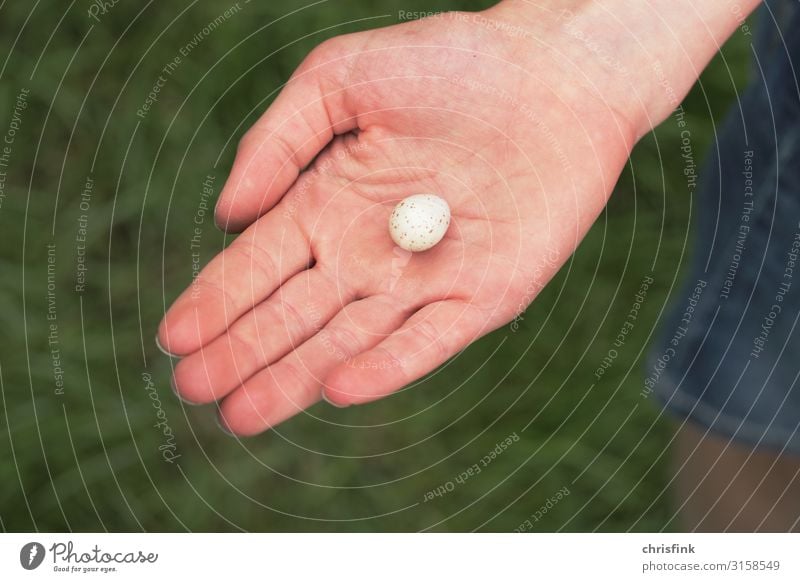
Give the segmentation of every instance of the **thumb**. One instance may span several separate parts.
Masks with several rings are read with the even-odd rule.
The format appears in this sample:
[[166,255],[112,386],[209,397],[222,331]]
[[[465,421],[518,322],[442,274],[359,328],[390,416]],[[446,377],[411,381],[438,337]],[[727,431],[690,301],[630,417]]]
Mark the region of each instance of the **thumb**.
[[348,63],[352,56],[347,50],[346,37],[338,37],[323,43],[313,50],[298,68],[269,108],[240,141],[232,169],[220,195],[215,212],[217,226],[228,231],[241,231],[277,203],[295,181],[302,170],[331,140],[335,134],[345,133],[356,128],[357,120],[348,103],[344,87]]

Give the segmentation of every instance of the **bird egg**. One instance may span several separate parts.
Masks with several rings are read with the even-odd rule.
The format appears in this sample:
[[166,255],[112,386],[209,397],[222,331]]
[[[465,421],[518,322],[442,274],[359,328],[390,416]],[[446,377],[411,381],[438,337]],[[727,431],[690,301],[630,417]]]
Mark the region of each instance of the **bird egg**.
[[404,250],[415,252],[428,250],[440,242],[444,236],[450,224],[450,207],[444,199],[434,194],[418,194],[407,197],[397,204],[390,217],[389,224],[390,235],[395,243]]

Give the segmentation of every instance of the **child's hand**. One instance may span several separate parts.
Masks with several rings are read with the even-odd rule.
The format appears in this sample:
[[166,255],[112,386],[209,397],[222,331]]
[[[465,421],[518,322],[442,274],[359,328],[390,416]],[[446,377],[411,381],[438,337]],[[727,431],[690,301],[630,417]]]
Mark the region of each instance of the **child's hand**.
[[[178,394],[192,402],[221,400],[221,420],[234,433],[248,436],[275,425],[324,398],[339,405],[364,403],[387,395],[426,374],[483,335],[514,319],[567,259],[603,207],[634,142],[634,129],[615,103],[605,103],[596,84],[613,81],[607,69],[590,79],[571,66],[573,38],[560,32],[555,13],[524,30],[500,7],[481,13],[457,13],[342,37],[324,43],[307,58],[270,108],[243,139],[217,209],[217,223],[228,230],[247,230],[205,268],[198,280],[172,305],[159,330],[160,343],[170,352],[187,357],[177,364],[175,378]],[[453,220],[445,239],[430,251],[411,255],[395,247],[388,233],[388,217],[399,199],[417,193],[434,193],[448,200]]]

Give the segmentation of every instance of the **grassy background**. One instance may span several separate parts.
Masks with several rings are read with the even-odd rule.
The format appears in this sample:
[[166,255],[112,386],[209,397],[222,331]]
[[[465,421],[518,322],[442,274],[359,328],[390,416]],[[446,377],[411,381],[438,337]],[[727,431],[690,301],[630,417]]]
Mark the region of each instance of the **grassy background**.
[[[396,22],[398,10],[480,9],[491,1],[333,0],[299,11],[270,26],[264,25],[301,5],[287,0],[254,0],[199,44],[169,79],[144,121],[135,115],[165,64],[229,4],[221,2],[120,3],[95,22],[87,16],[88,2],[61,3],[0,2],[0,132],[5,132],[20,88],[30,88],[29,106],[14,144],[0,216],[0,425],[0,524],[3,530],[259,530],[264,531],[513,530],[565,486],[570,492],[533,525],[536,531],[653,530],[676,528],[667,488],[669,428],[654,401],[640,397],[643,355],[684,262],[691,206],[681,168],[679,130],[670,120],[639,145],[608,209],[577,253],[525,315],[519,330],[500,329],[415,387],[374,405],[345,410],[322,406],[260,437],[239,442],[218,432],[209,409],[184,407],[172,397],[168,384],[171,362],[157,352],[151,338],[166,305],[192,276],[189,239],[205,175],[213,174],[221,185],[240,136],[307,51],[327,36]],[[728,44],[685,103],[696,155],[703,153],[724,110],[747,76],[748,45],[739,37]],[[594,372],[611,346],[645,274],[656,278],[631,337],[601,381],[594,383]],[[95,183],[88,215],[87,284],[82,294],[73,289],[80,194],[88,175]],[[152,376],[181,457],[174,465],[162,461],[155,408],[145,389],[144,372]],[[480,473],[426,503],[424,493],[452,481],[513,432],[521,438]],[[58,344],[48,345],[47,245],[56,244],[56,303]],[[227,243],[207,219],[202,232],[202,261],[206,261]],[[65,376],[64,395],[55,394],[51,358],[53,345],[59,349]]]

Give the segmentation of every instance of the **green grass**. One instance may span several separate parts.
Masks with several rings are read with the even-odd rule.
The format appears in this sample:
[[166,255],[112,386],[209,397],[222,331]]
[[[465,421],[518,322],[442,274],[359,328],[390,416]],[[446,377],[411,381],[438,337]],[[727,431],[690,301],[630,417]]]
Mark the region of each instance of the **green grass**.
[[[204,176],[211,173],[222,183],[239,137],[308,50],[327,36],[396,22],[398,10],[479,9],[490,2],[332,1],[298,12],[267,28],[263,25],[299,6],[295,2],[254,0],[202,42],[171,77],[144,121],[135,116],[163,66],[228,5],[214,2],[120,3],[94,24],[82,3],[64,15],[62,3],[44,2],[26,22],[30,3],[6,2],[0,10],[1,39],[0,130],[4,131],[20,88],[30,88],[30,103],[15,143],[0,219],[0,387],[2,391],[0,524],[4,530],[258,530],[262,531],[513,530],[564,486],[571,492],[534,524],[536,531],[652,530],[676,528],[669,497],[666,452],[671,432],[655,402],[640,397],[643,353],[686,259],[691,202],[684,185],[677,127],[670,121],[639,144],[608,208],[579,250],[525,315],[519,330],[500,329],[414,387],[376,404],[344,410],[321,406],[260,437],[238,442],[219,433],[210,410],[184,407],[173,398],[168,385],[171,363],[157,351],[151,339],[165,306],[187,283],[192,273],[188,242]],[[747,46],[739,38],[728,45],[685,104],[697,155],[713,140],[713,127],[746,77]],[[47,246],[56,244],[56,302],[59,349],[65,374],[64,395],[54,394],[47,312]],[[600,382],[593,374],[610,347],[644,275],[656,278],[633,333]],[[86,290],[74,291],[75,248],[81,189],[90,173],[95,183],[89,211]],[[181,456],[175,465],[160,459],[156,412],[141,376],[151,373]],[[486,467],[443,496],[424,502],[425,493],[451,481],[513,432],[520,438]],[[202,234],[203,262],[220,250],[227,240],[207,221]]]

